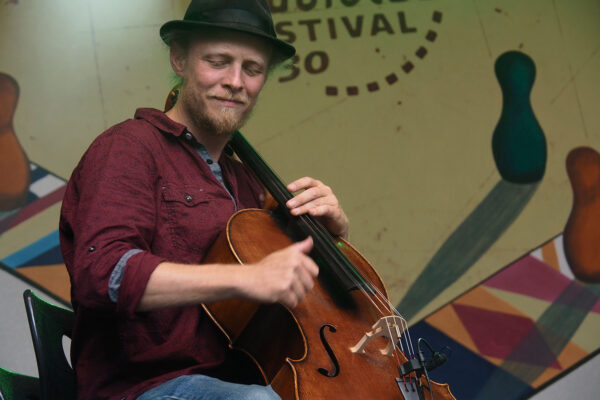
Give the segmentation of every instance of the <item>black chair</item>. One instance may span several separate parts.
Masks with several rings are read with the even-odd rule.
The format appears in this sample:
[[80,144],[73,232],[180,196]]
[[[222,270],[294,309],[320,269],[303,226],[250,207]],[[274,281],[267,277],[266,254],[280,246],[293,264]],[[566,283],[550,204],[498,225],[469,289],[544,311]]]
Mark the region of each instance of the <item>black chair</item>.
[[40,386],[38,378],[13,372],[0,367],[0,400],[40,400]]
[[37,297],[29,288],[23,294],[30,328],[38,366],[41,394],[41,400],[76,400],[76,384],[74,371],[67,360],[62,344],[63,336],[72,337],[72,330],[74,322],[74,312],[51,304]]

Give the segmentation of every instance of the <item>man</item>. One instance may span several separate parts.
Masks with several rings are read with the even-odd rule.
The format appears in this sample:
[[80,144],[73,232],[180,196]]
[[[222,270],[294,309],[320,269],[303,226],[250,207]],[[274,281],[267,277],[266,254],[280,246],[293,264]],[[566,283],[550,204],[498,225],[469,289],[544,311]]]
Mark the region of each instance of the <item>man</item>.
[[[183,21],[171,21],[161,27],[161,36],[170,46],[171,67],[184,82],[177,103],[166,113],[151,109],[138,109],[134,118],[110,128],[94,141],[72,174],[63,203],[60,226],[61,246],[72,284],[72,301],[76,316],[71,354],[78,381],[78,397],[84,399],[146,399],[165,398],[192,399],[275,399],[279,397],[267,386],[230,384],[211,377],[224,362],[227,344],[199,304],[234,298],[263,302],[279,302],[292,309],[312,287],[319,269],[307,255],[313,246],[310,237],[272,254],[252,266],[202,264],[203,257],[232,214],[238,209],[263,206],[265,191],[252,175],[225,151],[230,134],[241,126],[252,110],[271,67],[295,54],[292,46],[276,38],[266,0],[192,0]],[[348,221],[331,190],[320,182],[306,176],[289,184],[288,190],[300,193],[286,204],[294,216],[307,213],[321,219],[333,235],[347,236]]]

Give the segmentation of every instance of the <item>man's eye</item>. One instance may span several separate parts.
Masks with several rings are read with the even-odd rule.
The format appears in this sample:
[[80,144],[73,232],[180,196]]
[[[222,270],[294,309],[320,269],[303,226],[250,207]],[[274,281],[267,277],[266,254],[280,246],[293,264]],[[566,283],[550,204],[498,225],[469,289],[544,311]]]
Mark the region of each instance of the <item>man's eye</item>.
[[247,68],[245,69],[247,74],[251,76],[254,76],[259,75],[263,73],[262,69],[258,68],[254,68],[250,67],[252,68]]
[[226,61],[222,60],[208,60],[208,62],[211,66],[216,67],[222,67],[226,65]]

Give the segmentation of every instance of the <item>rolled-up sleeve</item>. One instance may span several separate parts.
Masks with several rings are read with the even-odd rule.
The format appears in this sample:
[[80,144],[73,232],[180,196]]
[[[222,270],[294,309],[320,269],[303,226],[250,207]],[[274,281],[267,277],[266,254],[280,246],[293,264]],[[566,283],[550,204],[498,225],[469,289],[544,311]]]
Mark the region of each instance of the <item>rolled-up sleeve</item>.
[[158,264],[166,260],[151,253],[151,247],[157,215],[156,202],[157,173],[150,150],[132,135],[114,128],[99,137],[90,147],[73,173],[64,198],[60,225],[63,256],[71,277],[73,301],[89,308],[104,309],[116,307],[117,312],[131,313],[135,310],[144,292],[148,279]]

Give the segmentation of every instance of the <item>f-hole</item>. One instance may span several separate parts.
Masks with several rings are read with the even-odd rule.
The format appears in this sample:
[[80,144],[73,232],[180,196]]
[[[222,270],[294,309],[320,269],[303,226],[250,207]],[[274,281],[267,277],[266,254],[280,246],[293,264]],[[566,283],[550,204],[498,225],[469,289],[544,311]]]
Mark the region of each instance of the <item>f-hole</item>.
[[324,368],[318,368],[318,372],[327,377],[332,378],[337,376],[340,372],[339,365],[338,361],[331,347],[328,343],[324,332],[325,328],[328,328],[330,332],[334,333],[338,330],[332,325],[328,324],[323,324],[320,329],[320,336],[323,346],[328,354],[333,364],[333,371],[330,371]]

